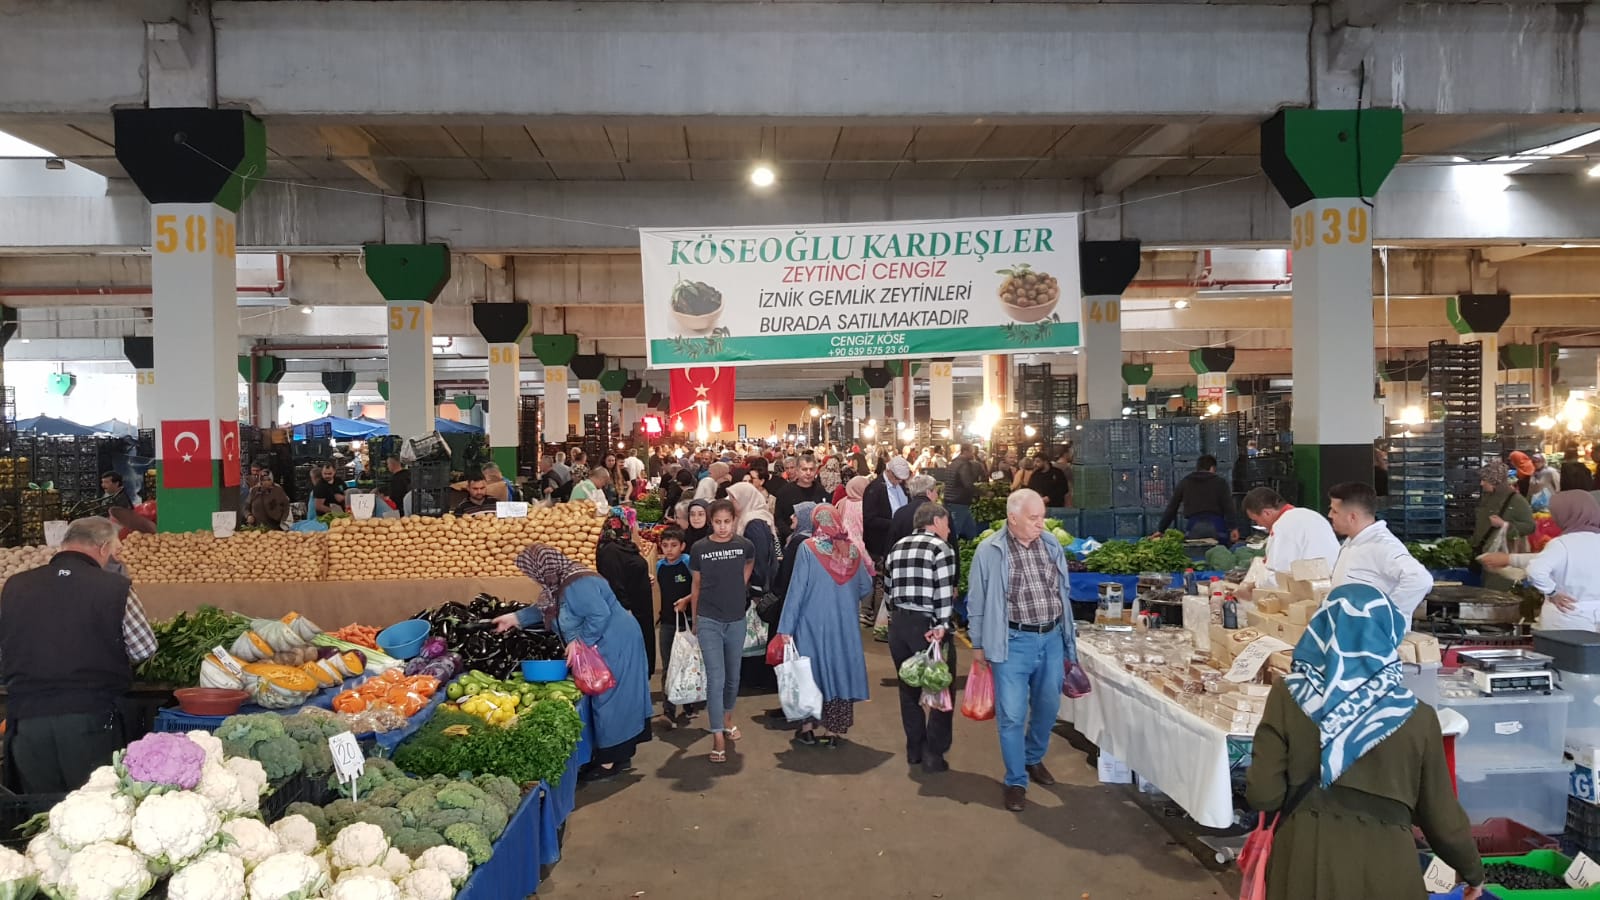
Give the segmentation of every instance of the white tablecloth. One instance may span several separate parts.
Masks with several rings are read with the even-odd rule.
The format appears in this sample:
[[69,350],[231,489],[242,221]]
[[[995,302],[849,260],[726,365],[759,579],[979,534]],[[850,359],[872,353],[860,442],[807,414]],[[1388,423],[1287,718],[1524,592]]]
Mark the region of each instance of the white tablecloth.
[[1091,679],[1092,693],[1078,700],[1062,699],[1060,719],[1072,722],[1079,732],[1165,793],[1203,827],[1224,828],[1233,825],[1233,807],[1226,731],[1196,715],[1116,663],[1081,642],[1078,646],[1080,661]]

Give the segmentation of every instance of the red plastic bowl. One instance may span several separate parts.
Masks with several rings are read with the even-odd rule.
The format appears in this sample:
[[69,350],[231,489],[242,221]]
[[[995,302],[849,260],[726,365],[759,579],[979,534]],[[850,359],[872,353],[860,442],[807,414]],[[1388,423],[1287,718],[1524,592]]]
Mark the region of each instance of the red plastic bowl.
[[247,692],[240,690],[209,688],[186,688],[175,691],[175,696],[182,711],[192,715],[223,716],[233,715],[250,696]]

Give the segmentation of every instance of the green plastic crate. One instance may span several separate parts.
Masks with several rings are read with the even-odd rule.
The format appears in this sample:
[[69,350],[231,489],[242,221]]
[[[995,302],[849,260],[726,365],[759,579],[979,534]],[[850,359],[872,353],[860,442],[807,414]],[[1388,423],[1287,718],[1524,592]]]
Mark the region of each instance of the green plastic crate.
[[[1600,900],[1600,886],[1583,890],[1561,889],[1533,890],[1512,890],[1491,882],[1486,885],[1487,890],[1502,900]],[[1488,865],[1494,863],[1513,863],[1560,877],[1572,863],[1572,859],[1554,850],[1537,850],[1518,856],[1483,857],[1483,864]]]

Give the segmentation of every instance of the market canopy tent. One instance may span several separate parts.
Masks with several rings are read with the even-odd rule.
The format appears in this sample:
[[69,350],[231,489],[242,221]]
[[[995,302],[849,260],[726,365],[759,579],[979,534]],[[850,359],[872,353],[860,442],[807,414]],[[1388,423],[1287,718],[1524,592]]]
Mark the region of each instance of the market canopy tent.
[[97,432],[112,435],[118,437],[138,437],[138,429],[133,425],[120,420],[112,419],[97,424],[91,427]]
[[293,436],[294,440],[305,440],[307,436],[307,429],[314,426],[327,426],[331,428],[331,436],[335,439],[361,439],[387,433],[387,426],[380,427],[368,422],[333,416],[326,416],[295,426]]
[[[435,418],[435,430],[440,434],[483,434],[483,429],[475,426],[442,418]],[[378,429],[374,434],[386,436],[389,432],[387,420],[362,416],[353,422],[372,426]]]
[[75,437],[88,437],[97,433],[96,429],[81,425],[68,420],[47,416],[40,416],[17,421],[18,432],[31,432],[51,435]]

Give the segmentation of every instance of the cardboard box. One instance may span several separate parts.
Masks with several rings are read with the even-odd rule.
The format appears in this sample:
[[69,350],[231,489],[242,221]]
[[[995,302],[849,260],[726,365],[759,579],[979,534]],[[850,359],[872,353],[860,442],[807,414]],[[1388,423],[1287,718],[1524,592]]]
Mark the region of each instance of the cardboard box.
[[[1431,635],[1414,632],[1408,632],[1402,640],[1400,648],[1403,661],[1424,665],[1442,663],[1442,654],[1440,646],[1436,638]],[[1408,649],[1414,658],[1406,658]]]

